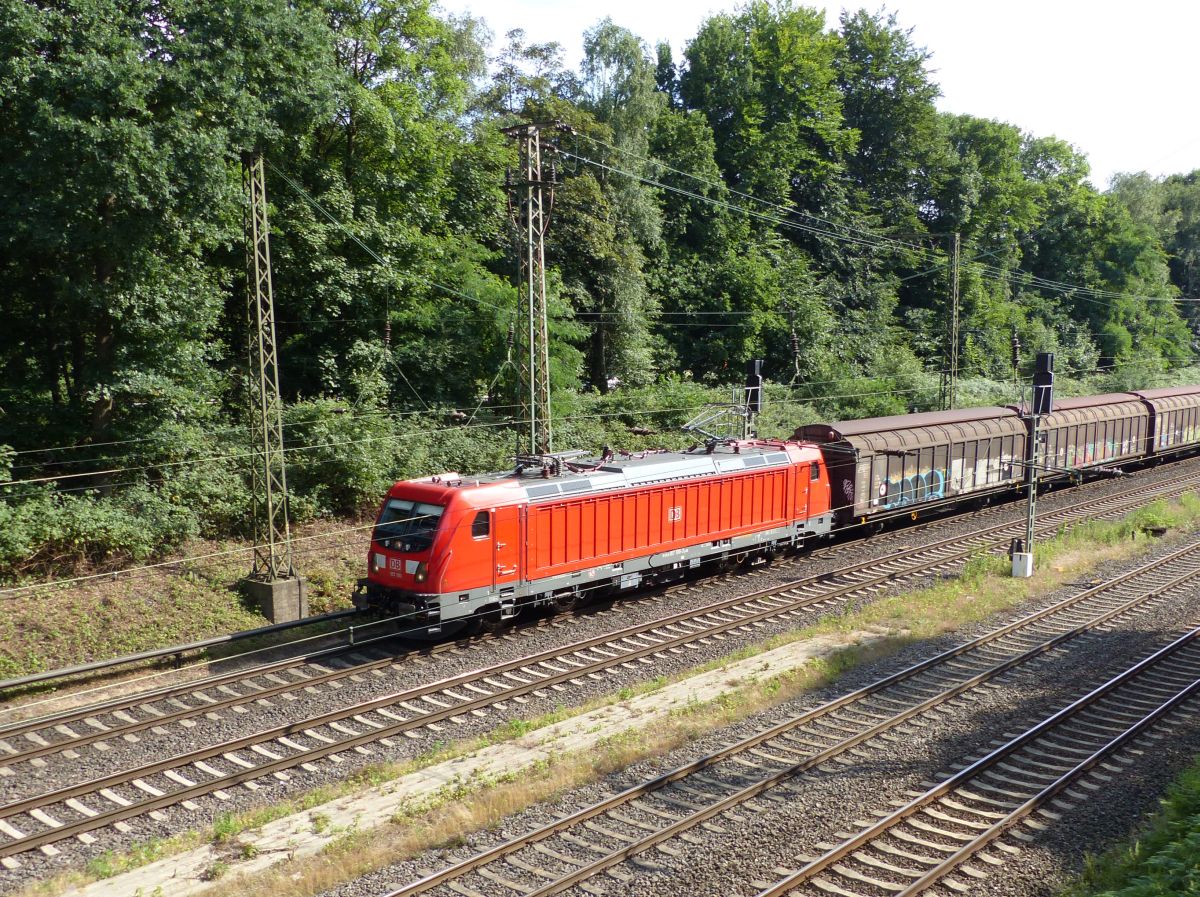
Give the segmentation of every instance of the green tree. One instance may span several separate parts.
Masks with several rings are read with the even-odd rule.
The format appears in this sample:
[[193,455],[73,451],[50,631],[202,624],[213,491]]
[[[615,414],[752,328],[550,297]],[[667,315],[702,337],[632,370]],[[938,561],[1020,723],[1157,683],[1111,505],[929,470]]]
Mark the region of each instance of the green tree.
[[585,33],[579,106],[603,127],[595,132],[610,139],[586,142],[589,157],[599,156],[608,166],[590,172],[602,188],[604,213],[612,245],[604,254],[612,261],[605,272],[594,278],[580,278],[571,283],[592,316],[593,333],[587,354],[590,385],[604,392],[611,376],[630,386],[644,385],[654,379],[651,332],[659,307],[649,288],[645,271],[646,259],[658,253],[661,236],[661,212],[654,193],[639,178],[645,171],[650,132],[666,101],[656,87],[655,68],[639,38],[606,19]]
[[685,106],[705,112],[716,139],[718,161],[729,185],[765,200],[819,212],[826,204],[833,177],[841,173],[841,160],[854,146],[855,134],[844,125],[834,65],[841,44],[837,35],[827,31],[821,11],[797,6],[788,0],[754,0],[734,14],[720,14],[707,20],[685,51],[687,67],[679,82]]
[[938,173],[946,148],[938,128],[935,101],[940,92],[927,71],[928,52],[913,45],[910,32],[899,28],[895,14],[844,11],[839,22],[843,44],[834,60],[844,125],[858,134],[854,150],[846,159],[847,174],[859,195],[854,201],[882,225],[913,231],[921,226],[921,205],[931,192],[930,180]]
[[15,444],[111,440],[146,435],[176,418],[202,422],[222,384],[213,364],[216,329],[230,273],[209,263],[210,254],[240,237],[238,153],[256,146],[279,143],[329,111],[332,53],[328,32],[312,9],[274,0],[235,0],[218,9],[173,2],[130,7],[97,0],[32,3],[5,0],[0,5],[0,146],[6,173],[0,180],[0,284],[10,325],[0,337],[0,365],[21,400],[4,422]]
[[[509,151],[494,128],[467,124],[478,100],[472,82],[483,76],[485,55],[473,20],[447,20],[435,15],[428,0],[387,0],[367,4],[339,0],[328,5],[328,21],[336,49],[336,108],[292,153],[277,159],[275,256],[281,311],[283,382],[290,396],[337,395],[358,403],[371,380],[382,375],[389,387],[372,401],[422,408],[428,403],[473,403],[502,361],[513,297],[510,287],[491,272],[504,251],[501,185]],[[307,197],[319,203],[335,220],[331,221]],[[448,368],[461,376],[445,377]]]

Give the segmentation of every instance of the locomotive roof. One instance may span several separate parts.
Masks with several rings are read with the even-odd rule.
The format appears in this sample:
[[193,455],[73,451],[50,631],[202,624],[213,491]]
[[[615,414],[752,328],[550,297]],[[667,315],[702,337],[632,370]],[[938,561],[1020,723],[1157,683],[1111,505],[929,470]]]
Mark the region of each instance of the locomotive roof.
[[585,469],[573,471],[564,466],[561,475],[543,476],[540,470],[527,470],[520,475],[504,472],[464,479],[464,484],[488,484],[514,480],[523,487],[530,501],[547,500],[558,497],[709,476],[740,470],[789,465],[792,460],[783,444],[742,443],[734,445],[718,445],[711,453],[703,448],[681,452],[636,453],[627,457],[604,460],[600,458],[573,458],[570,463]]

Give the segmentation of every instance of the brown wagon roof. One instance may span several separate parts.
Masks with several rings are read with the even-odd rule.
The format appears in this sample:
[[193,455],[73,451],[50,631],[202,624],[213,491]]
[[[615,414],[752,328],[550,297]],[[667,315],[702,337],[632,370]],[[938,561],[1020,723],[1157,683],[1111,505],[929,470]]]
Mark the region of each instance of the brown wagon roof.
[[1200,385],[1187,385],[1189,386],[1168,387],[1133,391],[1133,394],[1142,398],[1151,400],[1156,399],[1182,396],[1200,394]]
[[[1134,402],[1138,401],[1137,394],[1129,392],[1120,392],[1098,395],[1073,397],[1055,398],[1053,404],[1054,411],[1076,410],[1082,408],[1098,407],[1116,404]],[[1021,411],[1022,406],[1016,405],[1007,406]]]
[[833,430],[842,437],[855,436],[888,431],[965,423],[981,420],[1015,417],[1018,413],[1010,408],[995,406],[958,409],[852,420],[828,424],[811,424],[800,427],[797,431],[797,436],[808,430]]

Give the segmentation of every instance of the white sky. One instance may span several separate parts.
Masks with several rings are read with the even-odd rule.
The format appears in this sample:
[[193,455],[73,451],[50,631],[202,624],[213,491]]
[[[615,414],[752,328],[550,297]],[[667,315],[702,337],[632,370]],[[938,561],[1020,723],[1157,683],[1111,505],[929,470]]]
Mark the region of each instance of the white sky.
[[[1057,135],[1089,156],[1093,182],[1103,189],[1114,172],[1145,170],[1156,176],[1200,168],[1200,116],[1196,113],[1200,42],[1200,4],[1192,0],[1040,0],[889,0],[887,8],[896,12],[901,26],[913,29],[913,41],[931,51],[930,68],[942,91],[939,109],[1007,121],[1037,136]],[[660,38],[670,41],[678,62],[682,48],[709,14],[735,8],[735,0],[606,0],[594,4],[565,0],[439,0],[443,9],[482,17],[499,39],[509,29],[521,27],[534,42],[557,41],[565,48],[567,65],[578,67],[583,31],[607,15],[643,38],[652,47]],[[810,1],[826,8],[827,25],[835,25],[842,7]],[[850,6],[878,10],[880,0]]]

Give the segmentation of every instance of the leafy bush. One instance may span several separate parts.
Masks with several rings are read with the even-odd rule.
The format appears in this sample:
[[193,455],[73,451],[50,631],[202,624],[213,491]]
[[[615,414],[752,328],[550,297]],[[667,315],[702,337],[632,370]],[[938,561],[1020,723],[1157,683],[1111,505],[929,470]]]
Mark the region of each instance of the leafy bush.
[[58,493],[46,488],[0,503],[0,572],[10,577],[38,569],[73,566],[81,562],[102,564],[127,560],[142,561],[152,556],[166,545],[175,545],[199,534],[199,519],[190,507],[172,501],[151,487],[137,486],[111,495]]
[[1100,858],[1089,858],[1082,878],[1065,893],[1071,897],[1098,895],[1105,897],[1160,897],[1200,893],[1200,866],[1196,863],[1200,853],[1200,764],[1184,773],[1172,787],[1162,803],[1160,812],[1142,835],[1129,846],[1115,850]]
[[[115,486],[111,492],[56,492],[52,484],[33,488],[0,485],[0,578],[11,579],[92,564],[106,569],[159,556],[197,535],[213,539],[247,535],[250,510],[249,475],[251,456],[244,429],[212,429],[195,421],[164,425],[132,455],[114,457],[110,465],[136,467],[145,479],[131,486]],[[372,512],[389,486],[397,480],[451,471],[467,475],[510,469],[519,436],[513,420],[483,407],[474,415],[436,409],[413,412],[392,412],[375,390],[363,389],[358,407],[324,397],[296,402],[285,409],[287,472],[293,520]],[[563,392],[555,396],[555,449],[597,452],[606,445],[618,450],[686,447],[702,437],[678,429],[709,405],[731,403],[734,391],[672,376],[653,386],[619,388],[609,394]],[[936,407],[937,377],[919,369],[909,353],[899,353],[873,378],[848,378],[797,386],[766,384],[766,405],[757,427],[762,436],[788,438],[799,424]],[[960,406],[1012,402],[1012,384],[974,377],[959,383]],[[1116,383],[1104,376],[1082,381],[1059,380],[1063,392],[1093,392]],[[731,418],[713,423],[710,432],[737,434],[741,421]],[[0,478],[8,474],[12,454],[0,445]],[[1195,380],[1195,370],[1179,373],[1180,378]]]
[[393,480],[400,450],[397,444],[398,425],[385,413],[356,412],[333,400],[317,399],[293,404],[285,412],[288,481],[293,497],[293,510],[300,516],[329,513],[350,513],[377,499]]

